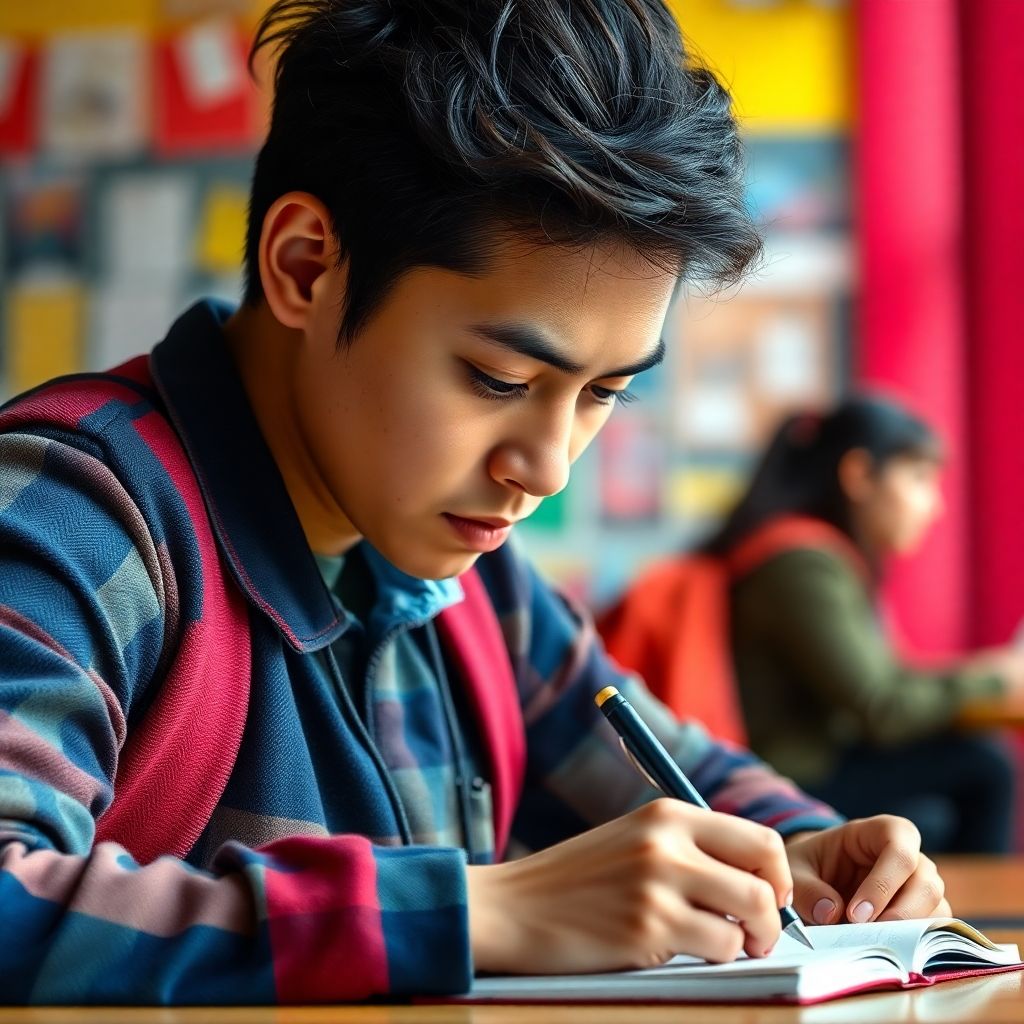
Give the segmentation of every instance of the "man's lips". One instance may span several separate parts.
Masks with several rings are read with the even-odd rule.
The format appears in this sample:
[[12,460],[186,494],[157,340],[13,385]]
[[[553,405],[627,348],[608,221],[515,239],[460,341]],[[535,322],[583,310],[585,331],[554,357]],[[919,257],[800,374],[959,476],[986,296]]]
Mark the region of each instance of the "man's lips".
[[466,516],[449,513],[457,518],[462,519],[468,522],[478,523],[482,525],[497,529],[509,527],[515,524],[516,520],[512,520],[500,517],[482,516]]
[[466,545],[471,549],[482,553],[494,550],[503,544],[515,522],[503,517],[475,517],[462,516],[451,513],[443,513],[442,516]]

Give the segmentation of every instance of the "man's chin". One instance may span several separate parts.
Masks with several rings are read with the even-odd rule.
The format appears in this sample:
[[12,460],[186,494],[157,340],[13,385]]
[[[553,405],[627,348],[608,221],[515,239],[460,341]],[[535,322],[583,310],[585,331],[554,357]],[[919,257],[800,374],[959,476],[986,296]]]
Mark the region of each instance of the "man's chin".
[[472,567],[480,556],[480,552],[464,551],[440,551],[435,549],[415,552],[404,551],[391,553],[385,550],[380,552],[397,568],[408,575],[427,580],[441,580],[459,576]]

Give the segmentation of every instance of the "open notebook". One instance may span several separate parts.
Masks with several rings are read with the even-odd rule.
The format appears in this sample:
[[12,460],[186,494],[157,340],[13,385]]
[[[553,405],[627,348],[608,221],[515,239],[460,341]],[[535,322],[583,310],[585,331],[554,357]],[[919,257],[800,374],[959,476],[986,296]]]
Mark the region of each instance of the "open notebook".
[[679,956],[662,966],[643,970],[572,976],[495,976],[478,978],[465,998],[471,1001],[531,1002],[585,1001],[702,1002],[817,1002],[864,990],[888,987],[910,988],[952,978],[1024,967],[1016,946],[995,944],[971,926],[952,917],[894,922],[811,927],[806,930],[815,948],[810,951],[784,934],[770,956],[758,959],[742,958],[729,964],[711,964],[693,957]]

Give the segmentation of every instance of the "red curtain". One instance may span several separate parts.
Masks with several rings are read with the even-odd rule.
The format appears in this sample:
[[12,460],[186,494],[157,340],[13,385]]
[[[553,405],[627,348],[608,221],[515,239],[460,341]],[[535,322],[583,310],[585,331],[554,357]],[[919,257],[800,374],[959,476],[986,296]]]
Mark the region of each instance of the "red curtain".
[[978,643],[1003,642],[1024,615],[1024,394],[1024,197],[1024,4],[1016,0],[965,0],[962,5],[963,43],[966,264],[965,281],[968,300],[967,359],[970,370],[971,535],[972,595],[971,638]]
[[860,252],[858,374],[862,382],[894,390],[940,427],[950,449],[946,515],[920,554],[896,569],[889,594],[914,649],[939,653],[1007,639],[1024,611],[1024,398],[1017,394],[1024,381],[1024,66],[1019,54],[1024,32],[1024,3],[1012,0],[860,0],[857,19],[858,117],[855,182]]
[[858,126],[855,171],[860,268],[857,337],[858,375],[862,383],[891,390],[940,427],[951,456],[945,487],[947,512],[917,557],[895,567],[888,592],[904,632],[914,649],[930,651],[960,649],[967,640],[967,513],[965,497],[966,377],[962,232],[961,128],[956,0],[860,0],[858,23]]

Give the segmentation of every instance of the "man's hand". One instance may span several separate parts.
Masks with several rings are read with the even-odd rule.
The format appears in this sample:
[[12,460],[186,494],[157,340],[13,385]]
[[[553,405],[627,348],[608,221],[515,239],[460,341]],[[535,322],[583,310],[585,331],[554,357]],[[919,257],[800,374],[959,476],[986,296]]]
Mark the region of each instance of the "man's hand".
[[779,907],[786,903],[793,886],[783,841],[774,830],[740,818],[703,809],[673,799],[659,799],[615,820],[534,855],[499,865],[467,867],[470,936],[476,970],[512,973],[577,973],[652,966],[683,952],[714,961],[732,961],[742,949],[752,956],[762,956],[774,946],[780,934]]
[[788,838],[786,846],[794,882],[794,908],[804,920],[814,924],[831,924],[843,921],[860,922],[951,915],[950,905],[944,898],[944,885],[934,863],[920,852],[920,834],[910,820],[890,815],[880,815],[847,823],[819,832],[802,834]]

